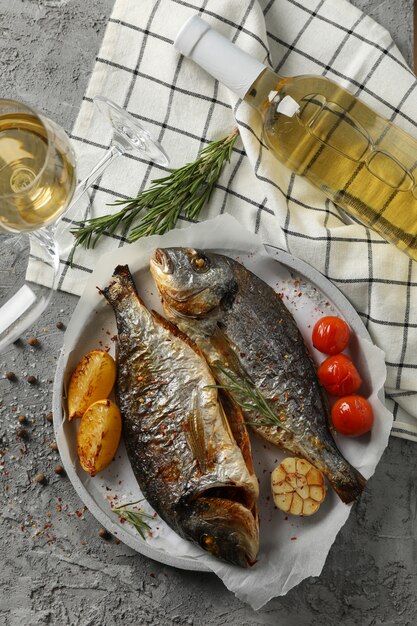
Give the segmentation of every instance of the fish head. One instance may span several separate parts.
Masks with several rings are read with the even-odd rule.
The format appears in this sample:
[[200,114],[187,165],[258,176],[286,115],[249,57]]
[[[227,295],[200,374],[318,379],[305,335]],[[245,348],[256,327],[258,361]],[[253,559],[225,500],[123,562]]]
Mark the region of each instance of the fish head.
[[165,305],[180,316],[191,317],[203,317],[215,309],[228,297],[234,297],[237,289],[237,284],[230,260],[223,256],[209,251],[205,251],[192,248],[157,248],[152,255],[150,263],[150,269]]
[[186,535],[197,543],[205,550],[217,558],[242,567],[249,567],[255,563],[259,548],[259,531],[257,511],[249,508],[240,502],[221,497],[212,497],[203,495],[188,503],[181,511],[179,522]]

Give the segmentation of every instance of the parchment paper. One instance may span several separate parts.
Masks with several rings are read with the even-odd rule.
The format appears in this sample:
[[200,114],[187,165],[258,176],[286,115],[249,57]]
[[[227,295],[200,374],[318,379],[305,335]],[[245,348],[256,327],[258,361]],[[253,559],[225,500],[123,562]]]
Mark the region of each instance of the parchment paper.
[[[148,305],[162,312],[155,287],[148,270],[150,254],[155,247],[176,245],[215,249],[236,258],[283,295],[283,301],[291,311],[317,363],[325,359],[311,346],[311,331],[316,320],[325,314],[338,314],[347,319],[354,331],[347,353],[356,363],[364,381],[361,391],[371,402],[375,415],[375,423],[370,435],[355,439],[338,437],[337,442],[343,454],[367,479],[372,475],[387,444],[393,417],[380,401],[386,374],[383,352],[368,341],[362,323],[342,297],[339,309],[333,306],[326,294],[326,281],[320,274],[314,284],[270,257],[258,237],[243,229],[232,216],[222,215],[217,218],[160,236],[150,237],[103,256],[85,290],[66,332],[63,357],[66,364],[63,378],[64,386],[76,363],[88,350],[104,347],[113,353],[116,328],[112,311],[95,288],[108,284],[115,265],[128,263],[135,278],[139,293]],[[240,599],[259,609],[273,597],[285,594],[305,578],[319,575],[338,532],[348,518],[351,506],[344,505],[329,487],[326,498],[318,513],[308,518],[287,516],[274,507],[270,490],[270,473],[285,456],[280,450],[252,436],[252,448],[255,470],[260,483],[260,550],[257,563],[250,569],[246,570],[220,562],[193,544],[180,538],[157,516],[151,521],[152,535],[143,543],[135,529],[125,523],[123,528],[110,508],[114,504],[136,500],[142,497],[122,443],[113,463],[95,478],[90,478],[79,466],[76,453],[76,424],[65,421],[61,412],[56,410],[54,417],[59,447],[71,479],[78,493],[93,513],[113,532],[139,551],[158,560],[181,567],[195,569],[202,564],[219,576],[227,587]],[[62,379],[55,388],[55,394],[62,394]],[[54,406],[58,408],[62,398],[55,398]],[[144,509],[152,514],[152,509],[144,502]],[[322,290],[317,284],[322,280]]]

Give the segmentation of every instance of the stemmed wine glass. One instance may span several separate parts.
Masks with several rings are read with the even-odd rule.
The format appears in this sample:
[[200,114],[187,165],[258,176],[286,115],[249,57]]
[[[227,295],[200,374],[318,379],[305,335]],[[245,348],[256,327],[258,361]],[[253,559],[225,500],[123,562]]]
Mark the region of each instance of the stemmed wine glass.
[[[25,105],[12,100],[0,100],[0,351],[16,339],[38,318],[48,305],[57,282],[60,252],[56,237],[57,226],[63,215],[76,204],[82,195],[117,157],[127,152],[135,152],[155,163],[167,165],[169,160],[162,146],[135,120],[124,110],[108,99],[98,96],[93,101],[101,113],[112,125],[113,135],[109,149],[85,179],[77,185],[76,180],[76,158],[69,139],[61,127]],[[71,225],[60,223],[60,235]],[[78,219],[75,213],[71,221]]]

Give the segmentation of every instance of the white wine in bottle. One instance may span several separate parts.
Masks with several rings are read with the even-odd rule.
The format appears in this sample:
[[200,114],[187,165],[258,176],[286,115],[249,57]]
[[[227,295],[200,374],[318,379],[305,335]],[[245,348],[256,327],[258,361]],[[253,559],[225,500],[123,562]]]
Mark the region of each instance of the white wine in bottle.
[[18,232],[35,230],[54,221],[66,208],[75,187],[75,173],[72,155],[69,154],[67,144],[61,138],[62,131],[49,120],[47,128],[39,117],[27,113],[19,112],[0,115],[0,196],[2,200],[0,208],[0,232]]
[[338,205],[417,261],[417,141],[363,103],[348,91],[326,78],[319,76],[281,77],[230,42],[198,17],[194,16],[184,24],[175,41],[176,48],[189,57],[259,111],[263,119],[263,138],[277,159],[296,173],[306,177]]

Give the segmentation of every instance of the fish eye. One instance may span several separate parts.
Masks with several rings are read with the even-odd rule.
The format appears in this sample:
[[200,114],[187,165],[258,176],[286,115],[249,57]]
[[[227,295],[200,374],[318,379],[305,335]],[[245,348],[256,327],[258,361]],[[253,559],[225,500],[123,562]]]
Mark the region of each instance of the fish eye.
[[214,546],[215,542],[215,540],[213,536],[205,533],[201,536],[200,540],[200,544],[206,549],[209,550]]
[[198,254],[191,257],[190,262],[192,268],[195,272],[200,273],[204,273],[208,271],[210,267],[210,263],[209,259],[205,256],[201,254]]

